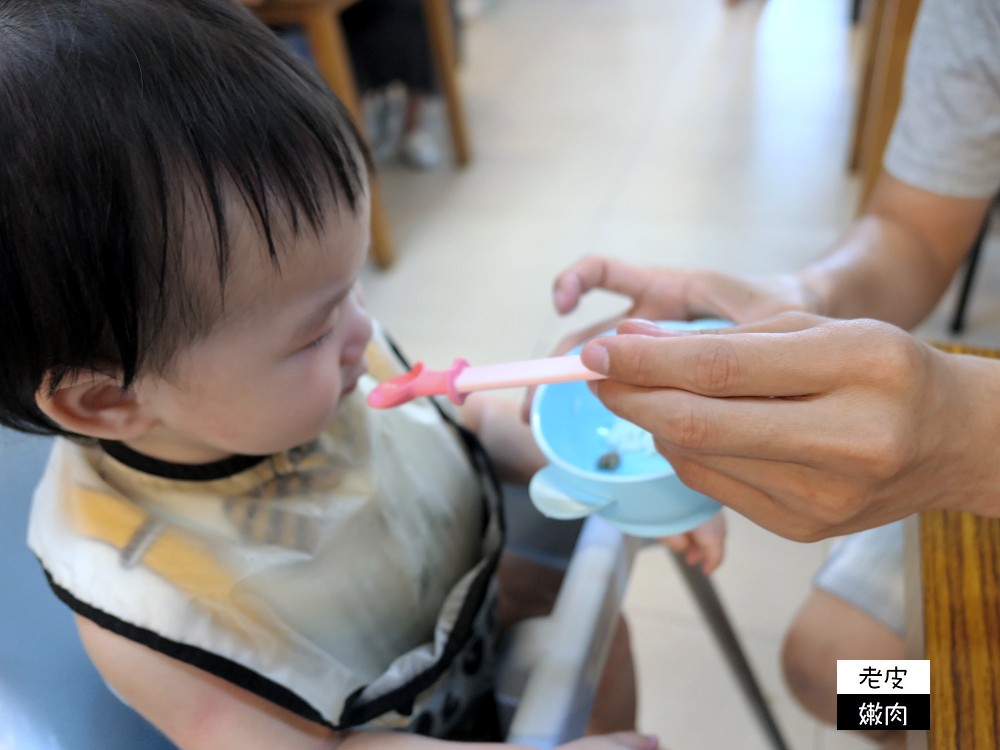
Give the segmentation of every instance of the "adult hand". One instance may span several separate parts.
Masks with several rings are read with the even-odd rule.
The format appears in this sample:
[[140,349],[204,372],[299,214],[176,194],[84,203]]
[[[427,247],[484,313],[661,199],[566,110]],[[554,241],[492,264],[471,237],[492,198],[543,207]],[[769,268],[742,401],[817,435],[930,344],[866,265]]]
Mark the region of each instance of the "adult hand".
[[600,322],[563,340],[564,350],[613,327],[619,321],[625,318],[688,320],[705,317],[718,317],[738,323],[757,321],[790,310],[814,311],[815,303],[811,294],[798,277],[792,274],[744,278],[708,270],[683,270],[634,266],[619,260],[592,255],[574,263],[556,278],[553,289],[553,300],[558,312],[564,315],[574,310],[583,296],[592,290],[600,289],[627,296],[631,301],[631,306],[623,315]]
[[[599,289],[628,297],[631,304],[623,313],[569,334],[557,343],[553,353],[563,353],[597,335],[614,328],[617,323],[627,318],[640,318],[650,320],[688,320],[707,317],[716,317],[739,323],[755,321],[789,310],[814,311],[815,303],[812,293],[797,276],[791,274],[743,278],[713,271],[639,267],[608,257],[590,256],[581,259],[558,275],[553,285],[553,302],[561,316],[572,312],[586,293]],[[534,391],[533,387],[527,393],[522,405],[521,417],[527,420]]]
[[652,432],[659,451],[672,463],[683,483],[726,504],[762,526],[791,539],[810,541],[884,524],[925,508],[950,507],[999,516],[996,411],[1000,410],[1000,365],[991,360],[942,354],[891,325],[869,320],[830,320],[802,313],[789,313],[755,324],[698,334],[667,332],[645,322],[622,323],[618,336],[598,339],[586,345],[581,356],[588,367],[609,374],[610,379],[591,384],[596,394],[612,411]]

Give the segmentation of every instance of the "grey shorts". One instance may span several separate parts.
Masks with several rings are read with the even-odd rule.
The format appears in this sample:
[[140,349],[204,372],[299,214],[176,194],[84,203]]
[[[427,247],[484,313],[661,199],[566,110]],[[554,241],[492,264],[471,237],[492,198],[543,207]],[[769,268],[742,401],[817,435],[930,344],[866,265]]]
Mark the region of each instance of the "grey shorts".
[[897,521],[890,524],[839,538],[835,541],[828,557],[814,579],[814,586],[834,595],[870,615],[900,634],[904,633],[905,615],[904,609],[903,528],[904,521]]

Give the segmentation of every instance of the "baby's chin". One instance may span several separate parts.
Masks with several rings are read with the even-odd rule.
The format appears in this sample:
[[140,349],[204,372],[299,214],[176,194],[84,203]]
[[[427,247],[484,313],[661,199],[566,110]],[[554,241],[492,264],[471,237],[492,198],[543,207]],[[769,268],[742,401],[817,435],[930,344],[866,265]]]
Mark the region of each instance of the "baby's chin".
[[303,429],[287,434],[276,440],[256,445],[252,455],[271,456],[286,453],[310,444],[317,440],[327,429],[340,413],[344,398],[331,411],[327,418],[312,425],[303,427]]

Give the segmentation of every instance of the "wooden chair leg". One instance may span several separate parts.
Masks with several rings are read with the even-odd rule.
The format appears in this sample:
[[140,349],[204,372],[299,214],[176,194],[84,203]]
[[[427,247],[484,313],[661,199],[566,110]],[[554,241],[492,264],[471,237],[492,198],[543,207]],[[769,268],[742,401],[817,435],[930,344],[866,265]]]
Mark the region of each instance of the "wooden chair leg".
[[860,172],[860,192],[858,206],[858,214],[863,212],[869,197],[882,170],[882,158],[901,99],[906,58],[910,37],[920,4],[919,0],[881,0],[885,7],[879,34],[869,105],[863,132]]
[[[310,9],[303,19],[302,26],[306,34],[314,60],[320,73],[349,111],[360,131],[365,132],[361,107],[344,36],[339,21],[329,9]],[[375,176],[370,175],[372,235],[371,251],[373,259],[379,267],[388,268],[394,262],[395,254],[391,234]]]
[[864,56],[857,93],[855,99],[855,110],[851,141],[848,158],[848,170],[853,174],[861,167],[862,147],[864,140],[864,129],[869,117],[875,63],[884,14],[885,4],[882,0],[877,0],[867,6],[867,26],[864,30],[865,38]]
[[395,259],[395,252],[389,225],[377,180],[372,176],[369,181],[369,186],[371,197],[371,256],[377,266],[384,269],[390,267]]
[[462,166],[467,164],[471,156],[470,144],[462,100],[456,73],[456,57],[454,47],[454,35],[449,0],[421,0],[436,73],[444,97],[452,140],[454,158],[457,165]]

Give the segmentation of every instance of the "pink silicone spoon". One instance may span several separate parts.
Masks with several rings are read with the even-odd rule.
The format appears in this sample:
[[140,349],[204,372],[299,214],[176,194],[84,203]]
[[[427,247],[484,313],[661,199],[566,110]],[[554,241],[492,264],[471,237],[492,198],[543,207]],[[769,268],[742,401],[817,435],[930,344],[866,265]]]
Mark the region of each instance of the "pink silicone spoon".
[[456,359],[448,370],[441,371],[427,370],[420,361],[408,372],[381,383],[368,395],[367,403],[374,408],[388,408],[400,405],[419,396],[446,395],[456,404],[463,403],[467,394],[473,391],[583,380],[594,380],[606,377],[585,367],[577,354],[481,366],[469,366],[465,359]]

